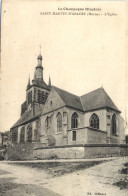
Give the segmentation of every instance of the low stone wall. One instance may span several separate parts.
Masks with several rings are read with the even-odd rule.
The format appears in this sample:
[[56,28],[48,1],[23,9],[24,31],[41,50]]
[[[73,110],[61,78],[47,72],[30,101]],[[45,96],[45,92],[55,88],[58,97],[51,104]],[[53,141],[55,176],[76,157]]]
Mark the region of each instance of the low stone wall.
[[61,147],[63,146],[58,147],[40,148],[34,150],[33,155],[34,153],[34,158],[41,159],[49,159],[54,158],[67,159],[67,158],[71,159],[80,158],[84,158],[84,147],[80,145],[81,146],[76,145],[78,146],[69,146]]
[[38,143],[20,143],[18,144],[13,145],[15,146],[10,146],[7,148],[6,159],[9,160],[25,160],[44,159],[73,159],[88,158],[92,158],[113,157],[124,156],[128,156],[128,145],[124,144],[125,145],[115,144],[96,144],[76,145],[68,145],[62,146],[46,147],[42,147],[42,144]]
[[66,159],[70,159],[89,158],[94,158],[111,157],[128,156],[128,145],[109,144],[87,144],[85,145],[77,145],[63,146],[47,147],[39,148],[35,148],[33,153],[33,157],[39,159],[45,159],[58,158],[62,159],[62,158]]

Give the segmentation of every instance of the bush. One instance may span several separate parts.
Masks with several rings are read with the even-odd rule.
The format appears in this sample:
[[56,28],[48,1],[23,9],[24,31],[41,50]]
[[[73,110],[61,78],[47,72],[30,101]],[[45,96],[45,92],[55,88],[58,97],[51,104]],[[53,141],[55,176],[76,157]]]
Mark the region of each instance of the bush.
[[2,153],[0,153],[0,160],[4,160],[4,157]]

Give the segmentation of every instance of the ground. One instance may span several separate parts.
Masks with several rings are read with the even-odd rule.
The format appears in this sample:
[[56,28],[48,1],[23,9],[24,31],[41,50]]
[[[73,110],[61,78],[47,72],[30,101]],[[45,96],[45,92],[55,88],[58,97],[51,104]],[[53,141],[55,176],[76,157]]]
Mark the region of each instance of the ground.
[[128,157],[124,157],[120,158],[95,159],[85,160],[54,160],[30,161],[6,161],[0,161],[0,196],[57,196],[61,195],[66,196],[77,196],[96,195],[119,196],[127,196],[128,188]]

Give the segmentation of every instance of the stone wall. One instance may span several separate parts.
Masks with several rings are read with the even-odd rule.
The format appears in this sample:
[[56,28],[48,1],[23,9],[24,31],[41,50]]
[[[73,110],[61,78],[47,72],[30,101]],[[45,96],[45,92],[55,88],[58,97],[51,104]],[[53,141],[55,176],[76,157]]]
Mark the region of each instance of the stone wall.
[[128,145],[110,144],[88,144],[84,145],[72,145],[63,147],[61,146],[51,147],[39,148],[35,148],[33,154],[34,158],[41,159],[60,158],[74,159],[83,158],[94,158],[111,157],[128,156]]
[[70,158],[68,159],[84,158],[84,146],[83,148],[80,144],[80,146],[76,146],[68,147],[70,146],[64,147],[59,147],[47,148],[43,148],[35,149],[33,153],[34,158],[41,159],[53,159],[51,158],[55,159],[53,158],[65,159]]

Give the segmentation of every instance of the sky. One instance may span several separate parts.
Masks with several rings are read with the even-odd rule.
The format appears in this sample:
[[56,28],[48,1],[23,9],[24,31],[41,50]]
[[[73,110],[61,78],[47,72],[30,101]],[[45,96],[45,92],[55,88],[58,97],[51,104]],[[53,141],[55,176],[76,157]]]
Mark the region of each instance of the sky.
[[[55,1],[39,1],[4,0],[2,6],[1,56],[1,60],[0,111],[2,118],[0,118],[0,132],[9,130],[12,125],[20,118],[20,106],[25,101],[26,95],[26,87],[29,76],[32,81],[34,74],[34,70],[37,64],[37,57],[39,54],[41,43],[41,51],[43,58],[43,64],[44,70],[43,74],[45,83],[48,83],[49,74],[53,85],[68,91],[79,96],[101,87],[103,87],[112,99],[116,105],[122,112],[122,115],[125,119],[126,103],[126,60],[126,11],[125,2],[96,2],[88,2],[78,1],[73,2]],[[101,8],[100,16],[74,15],[42,15],[39,13],[50,12],[58,12],[58,8]],[[116,14],[115,16],[105,16],[105,13]]]

